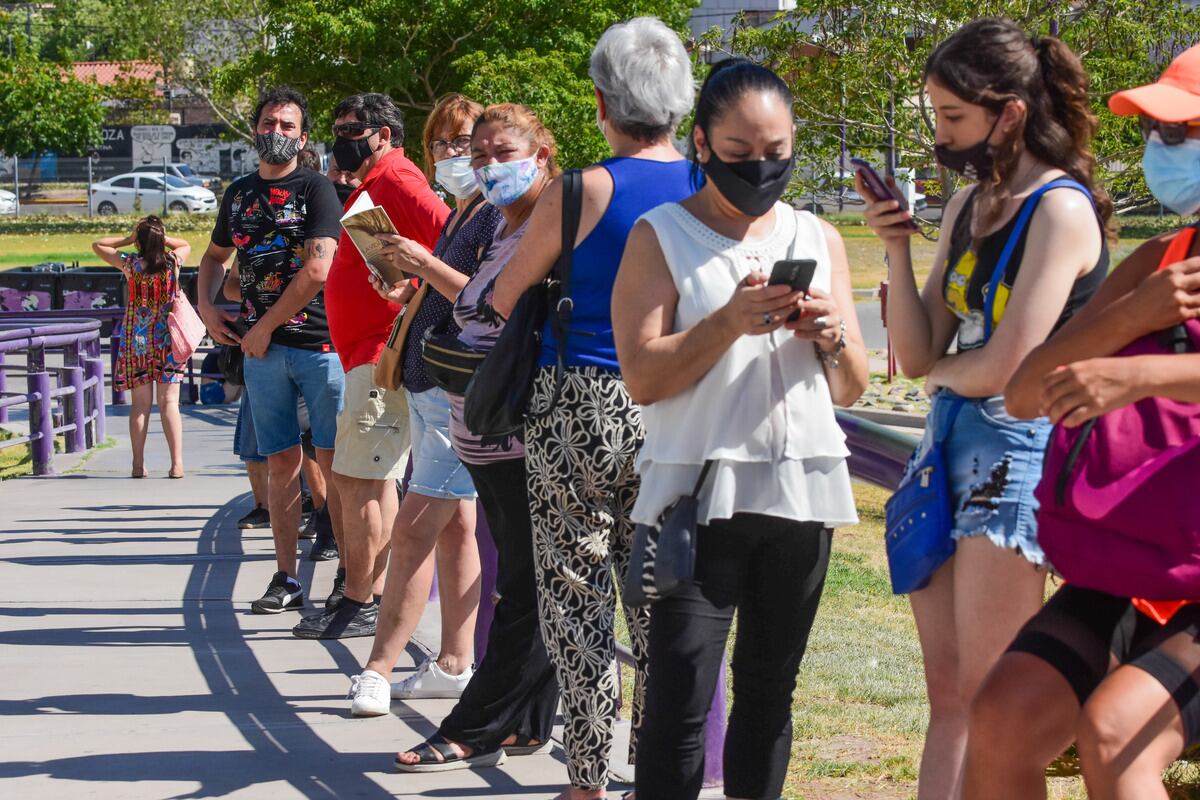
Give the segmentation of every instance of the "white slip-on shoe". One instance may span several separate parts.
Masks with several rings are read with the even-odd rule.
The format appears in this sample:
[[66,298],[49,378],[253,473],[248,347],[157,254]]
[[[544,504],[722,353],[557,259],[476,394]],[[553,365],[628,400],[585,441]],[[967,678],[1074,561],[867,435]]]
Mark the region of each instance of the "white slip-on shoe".
[[452,675],[441,669],[433,658],[427,658],[418,668],[416,673],[402,681],[391,686],[391,697],[395,699],[456,699],[460,697],[474,673],[473,667],[469,666],[459,675]]
[[358,717],[378,716],[388,714],[390,709],[389,683],[383,675],[371,670],[365,670],[360,675],[351,677],[351,687],[347,697],[352,698],[351,715]]

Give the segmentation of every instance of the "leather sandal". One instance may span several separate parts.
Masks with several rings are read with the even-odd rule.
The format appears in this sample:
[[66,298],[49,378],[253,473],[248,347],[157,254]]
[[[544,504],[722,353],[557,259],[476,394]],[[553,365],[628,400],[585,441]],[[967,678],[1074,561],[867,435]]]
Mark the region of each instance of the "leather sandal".
[[522,734],[515,734],[515,741],[511,744],[502,745],[502,749],[509,756],[521,756],[542,754],[552,750],[553,744],[552,740],[541,741]]
[[506,753],[502,747],[490,752],[476,752],[466,757],[459,756],[445,738],[439,734],[435,734],[426,741],[408,751],[417,755],[419,760],[415,763],[404,763],[397,757],[394,763],[398,770],[412,773],[435,772],[495,766],[505,763]]

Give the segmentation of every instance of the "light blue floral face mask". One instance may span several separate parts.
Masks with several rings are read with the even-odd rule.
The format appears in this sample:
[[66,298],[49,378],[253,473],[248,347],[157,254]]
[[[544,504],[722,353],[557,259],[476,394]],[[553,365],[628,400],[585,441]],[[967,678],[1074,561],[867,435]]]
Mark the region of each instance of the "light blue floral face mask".
[[532,186],[539,174],[536,155],[525,159],[488,164],[474,171],[477,182],[488,202],[497,207],[508,206],[520,199]]
[[1148,138],[1143,157],[1143,169],[1146,182],[1151,192],[1162,204],[1181,216],[1190,216],[1200,211],[1200,139],[1189,138],[1177,145],[1168,146],[1163,143],[1158,132],[1154,130]]

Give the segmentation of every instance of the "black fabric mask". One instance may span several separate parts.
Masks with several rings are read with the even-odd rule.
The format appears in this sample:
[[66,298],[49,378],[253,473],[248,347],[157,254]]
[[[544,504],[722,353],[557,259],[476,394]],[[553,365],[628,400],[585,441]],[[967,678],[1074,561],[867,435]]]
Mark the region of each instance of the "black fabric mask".
[[790,181],[795,161],[794,153],[787,159],[776,159],[732,162],[725,162],[710,148],[708,160],[700,165],[702,170],[726,199],[743,214],[754,217],[763,216],[781,198]]
[[993,148],[988,142],[1000,119],[998,115],[991,128],[982,140],[974,145],[956,150],[943,145],[935,145],[934,151],[937,162],[948,169],[962,175],[969,180],[986,181],[993,175],[994,161]]
[[350,139],[340,136],[336,136],[332,149],[332,153],[339,169],[351,172],[356,172],[365,160],[371,156],[375,150],[370,143],[370,135],[357,139]]
[[285,164],[295,159],[301,148],[301,141],[299,137],[293,139],[277,131],[271,133],[255,135],[255,146],[261,160],[273,165]]

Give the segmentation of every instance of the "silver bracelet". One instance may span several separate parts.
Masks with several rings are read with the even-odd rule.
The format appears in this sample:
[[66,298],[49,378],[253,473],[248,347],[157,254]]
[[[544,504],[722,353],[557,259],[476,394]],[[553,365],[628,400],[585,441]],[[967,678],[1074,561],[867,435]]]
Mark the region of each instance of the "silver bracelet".
[[818,344],[814,342],[814,346],[818,359],[825,365],[833,369],[837,369],[840,365],[839,355],[845,350],[847,345],[846,338],[846,321],[842,319],[839,325],[839,337],[832,352],[823,351]]

